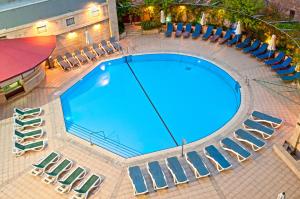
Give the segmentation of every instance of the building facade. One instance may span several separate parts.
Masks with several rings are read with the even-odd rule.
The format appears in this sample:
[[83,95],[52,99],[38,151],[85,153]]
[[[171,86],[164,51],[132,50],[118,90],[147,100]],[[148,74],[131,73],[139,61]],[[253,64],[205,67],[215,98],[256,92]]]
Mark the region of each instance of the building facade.
[[279,11],[288,16],[293,20],[300,21],[300,0],[267,0],[267,3],[270,3],[274,5],[278,8]]
[[4,1],[7,3],[0,3],[0,38],[14,38],[55,35],[57,38],[57,46],[52,56],[69,51],[73,51],[87,45],[87,33],[89,38],[89,42],[98,42],[103,39],[107,40],[111,36],[119,37],[118,29],[116,5],[115,0],[75,0],[24,0],[20,1]]

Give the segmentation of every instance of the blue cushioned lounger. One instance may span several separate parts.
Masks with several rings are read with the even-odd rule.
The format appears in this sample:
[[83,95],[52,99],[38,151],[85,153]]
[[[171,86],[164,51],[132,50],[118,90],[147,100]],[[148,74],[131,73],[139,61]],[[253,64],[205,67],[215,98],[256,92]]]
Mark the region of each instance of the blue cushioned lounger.
[[227,42],[227,46],[231,46],[238,43],[240,40],[242,36],[241,34],[237,34],[239,35],[235,35],[235,37],[231,40]]
[[134,189],[134,195],[139,195],[148,193],[148,189],[143,175],[141,170],[139,166],[128,167],[128,174],[132,183],[132,185]]
[[295,73],[294,75],[290,76],[281,76],[281,79],[285,81],[290,81],[299,80],[300,78],[300,72]]
[[251,44],[251,37],[247,37],[244,41],[236,45],[237,50],[238,49],[242,49],[250,46]]
[[268,65],[272,65],[279,64],[285,57],[285,53],[283,52],[279,52],[279,54],[273,59],[265,61],[265,64]]
[[265,53],[260,55],[256,56],[258,60],[259,59],[260,60],[269,59],[273,57],[275,53],[273,50],[269,51],[271,50],[267,50]]
[[191,24],[187,24],[185,30],[184,34],[183,32],[183,37],[186,38],[190,37],[190,36],[192,29],[192,25]]
[[247,47],[243,49],[244,54],[245,53],[248,53],[257,49],[260,45],[261,41],[257,39],[257,40],[254,41],[250,47]]
[[276,65],[272,65],[271,68],[274,70],[279,70],[287,68],[289,65],[290,67],[291,61],[292,63],[292,59],[293,58],[289,57],[286,59],[281,63]]
[[158,161],[154,161],[152,162],[148,162],[147,165],[148,172],[151,177],[153,184],[154,189],[157,190],[167,188],[168,186],[165,175],[162,170]]
[[166,38],[167,37],[171,37],[172,36],[173,28],[173,24],[171,23],[167,23],[167,31],[165,33]]
[[198,178],[205,177],[210,175],[210,173],[206,166],[203,162],[199,154],[195,151],[192,151],[185,154],[185,155],[187,163],[188,163],[194,172],[195,177]]
[[268,45],[269,44],[263,43],[258,49],[252,52],[251,53],[252,56],[257,56],[262,54],[266,52]]
[[183,23],[178,23],[177,25],[176,34],[175,32],[175,37],[180,37],[182,35],[183,29]]
[[253,111],[251,115],[251,117],[254,121],[259,122],[266,123],[270,125],[274,128],[276,128],[280,127],[283,121],[282,119],[275,117],[272,116],[258,111]]
[[228,29],[225,34],[223,38],[221,39],[219,39],[219,44],[223,44],[228,41],[231,37],[232,31],[231,29]]
[[261,149],[265,144],[266,143],[255,136],[249,133],[249,132],[242,129],[238,129],[238,130],[234,132],[234,135],[236,139],[242,142],[244,142],[250,145],[254,151],[257,151]]
[[260,134],[261,134],[264,139],[269,139],[274,133],[274,129],[266,126],[262,124],[252,120],[248,119],[243,123],[245,129],[251,132],[256,132]]
[[291,75],[295,73],[296,71],[295,70],[296,66],[292,66],[288,68],[283,70],[277,70],[276,73],[281,76],[286,75]]
[[192,34],[192,38],[195,39],[196,39],[200,36],[202,28],[201,24],[196,24],[195,27],[195,29],[193,33]]
[[210,36],[210,41],[213,42],[215,42],[221,37],[223,29],[222,31],[222,27],[218,27],[215,33],[211,38]]
[[211,36],[213,32],[213,28],[215,27],[211,26],[208,26],[206,31],[204,35],[202,37],[203,40],[208,40],[210,36]]
[[224,170],[230,169],[232,166],[230,162],[224,157],[214,145],[210,145],[204,148],[204,152],[207,157],[208,158],[214,162],[218,171],[220,172]]
[[242,162],[248,159],[251,155],[252,154],[243,147],[230,138],[225,138],[220,141],[220,146],[221,144],[222,148],[235,154],[236,155],[239,162]]
[[172,157],[165,159],[167,167],[172,175],[175,185],[181,184],[189,182],[189,181],[184,170],[179,161],[177,157]]

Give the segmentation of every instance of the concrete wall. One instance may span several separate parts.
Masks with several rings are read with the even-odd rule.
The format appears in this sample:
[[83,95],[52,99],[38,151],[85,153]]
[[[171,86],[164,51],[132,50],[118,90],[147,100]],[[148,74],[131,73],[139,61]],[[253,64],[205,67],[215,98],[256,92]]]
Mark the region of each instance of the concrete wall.
[[268,0],[268,2],[274,5],[277,5],[275,6],[279,8],[278,9],[288,16],[289,16],[290,12],[290,10],[294,10],[295,11],[295,15],[294,19],[298,21],[300,21],[300,0]]
[[108,3],[108,7],[110,27],[111,36],[115,36],[118,40],[119,38],[118,21],[117,15],[116,0],[109,0]]

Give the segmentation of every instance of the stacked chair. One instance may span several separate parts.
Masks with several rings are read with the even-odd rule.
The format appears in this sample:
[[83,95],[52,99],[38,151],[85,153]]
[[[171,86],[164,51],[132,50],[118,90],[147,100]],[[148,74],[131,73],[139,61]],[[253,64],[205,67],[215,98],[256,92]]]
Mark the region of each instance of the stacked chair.
[[72,69],[73,68],[79,67],[84,64],[88,63],[90,61],[96,61],[98,57],[99,58],[103,56],[108,55],[115,53],[121,53],[123,49],[119,42],[117,41],[115,37],[110,37],[109,41],[103,40],[99,43],[95,43],[88,47],[88,46],[85,47],[81,50],[75,50],[74,53],[66,52],[64,56],[58,55],[55,60],[56,62],[63,70],[68,71]]
[[[44,157],[35,164],[32,165],[33,168],[31,169],[30,174],[34,176],[40,176],[42,182],[49,185],[51,184],[56,186],[55,190],[60,194],[64,194],[68,193],[72,190],[75,194],[70,198],[75,199],[87,198],[89,194],[99,188],[104,180],[104,176],[93,173],[88,174],[89,170],[86,168],[77,164],[72,160],[67,157],[63,157],[63,155],[57,151],[53,151]],[[75,185],[78,184],[78,186]]]
[[41,127],[43,124],[43,119],[39,117],[43,111],[41,108],[27,108],[25,109],[15,108],[13,118],[14,122],[13,143],[13,152],[17,157],[21,156],[27,152],[32,151],[40,151],[45,148],[47,144],[47,140],[42,139],[45,133]]
[[[282,119],[257,111],[253,111],[249,118],[242,124],[244,129],[239,129],[234,132],[232,137],[224,137],[219,142],[220,148],[215,145],[209,145],[204,147],[203,150],[205,156],[215,167],[218,172],[222,172],[227,170],[232,169],[232,164],[224,154],[226,151],[234,157],[241,163],[249,159],[252,155],[251,149],[256,152],[262,149],[266,144],[266,140],[270,139],[274,134],[276,128],[277,129],[282,125],[283,121]],[[149,186],[146,182],[145,177],[147,173],[150,177],[155,192],[161,189],[168,189],[169,185],[164,171],[162,166],[166,167],[172,177],[174,185],[178,186],[189,182],[190,180],[187,176],[184,164],[188,164],[196,179],[200,179],[211,175],[211,173],[207,166],[208,161],[204,161],[200,154],[196,151],[190,151],[185,154],[185,158],[182,160],[176,156],[169,157],[164,160],[164,164],[157,161],[153,161],[146,163],[146,168],[147,172],[143,173],[141,167],[136,165],[128,167],[128,175],[131,181],[133,187],[134,195],[141,195],[149,193]]]

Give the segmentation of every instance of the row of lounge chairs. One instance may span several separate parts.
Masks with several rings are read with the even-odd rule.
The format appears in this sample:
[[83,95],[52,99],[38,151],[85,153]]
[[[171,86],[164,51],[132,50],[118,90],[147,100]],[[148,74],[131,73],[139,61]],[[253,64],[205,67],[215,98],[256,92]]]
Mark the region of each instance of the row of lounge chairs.
[[[246,120],[244,123],[244,129],[239,129],[234,132],[234,138],[239,141],[248,145],[250,145],[253,151],[258,151],[267,143],[249,132],[254,132],[260,134],[263,139],[269,139],[274,133],[274,128],[278,128],[282,125],[282,120],[258,111],[254,111],[251,115],[251,118]],[[235,156],[239,162],[243,162],[251,157],[252,153],[241,144],[229,137],[226,137],[219,141],[221,147]],[[211,175],[210,172],[199,153],[195,151],[190,151],[185,154],[185,159],[197,179]],[[183,184],[189,182],[186,172],[177,156],[173,156],[165,159],[165,164],[173,179],[175,185]],[[152,181],[154,190],[158,190],[168,188],[166,177],[159,162],[157,161],[153,161],[146,164],[147,172],[150,176]],[[206,157],[213,162],[219,172],[230,169],[232,166],[225,156],[221,153],[219,149],[213,145],[205,146],[203,150]],[[134,189],[134,194],[137,195],[145,194],[149,192],[143,172],[139,166],[132,166],[128,168],[128,173]]]
[[122,51],[122,47],[116,39],[115,37],[111,37],[109,41],[102,40],[100,44],[95,43],[91,45],[93,46],[88,47],[84,47],[81,51],[76,49],[72,55],[70,52],[66,52],[64,57],[60,55],[56,57],[56,61],[60,67],[61,66],[64,70],[70,70],[71,68],[78,67],[83,64],[90,62],[88,61],[93,61],[97,60],[97,58],[114,53],[115,52],[120,52]]
[[44,130],[42,128],[38,128],[43,124],[43,119],[39,117],[42,113],[42,109],[40,108],[31,108],[23,109],[15,108],[14,111],[14,128],[13,141],[14,145],[13,148],[13,152],[17,157],[20,156],[29,151],[39,151],[43,150],[46,146],[47,144],[47,140],[40,140],[45,134]]
[[[277,53],[273,50],[268,50],[268,44],[264,43],[257,39],[253,43],[251,37],[246,37],[242,42],[242,34],[234,34],[233,30],[229,29],[223,35],[223,30],[220,26],[214,31],[214,26],[208,26],[202,36],[202,40],[209,40],[212,42],[219,42],[220,45],[226,43],[228,47],[235,45],[236,49],[241,49],[244,53],[248,53],[252,56],[255,57],[261,61],[264,61],[266,65],[270,66],[272,70],[275,70],[282,80],[287,81],[292,81],[300,78],[300,72],[296,72],[296,66],[291,65],[292,61],[292,57],[286,57],[285,52],[279,52]],[[193,32],[192,24],[187,24],[184,30],[183,23],[178,23],[175,32],[175,37],[181,37],[182,34],[184,38],[188,38],[191,34],[193,39],[197,39],[202,33],[203,28],[200,24],[196,24]],[[165,37],[171,37],[174,30],[173,23],[167,23],[167,30],[165,33]]]
[[[78,165],[74,166],[75,162],[65,156],[64,159],[59,152],[54,151],[43,158],[35,164],[33,164],[33,168],[30,172],[31,175],[36,176],[42,176],[42,182],[46,184],[58,184],[55,190],[61,194],[68,193],[73,189],[74,195],[70,198],[74,199],[78,199],[87,198],[90,192],[98,188],[103,181],[104,177],[98,174],[92,173],[87,178],[88,171],[85,167]],[[80,181],[82,182],[76,187],[73,186]]]

